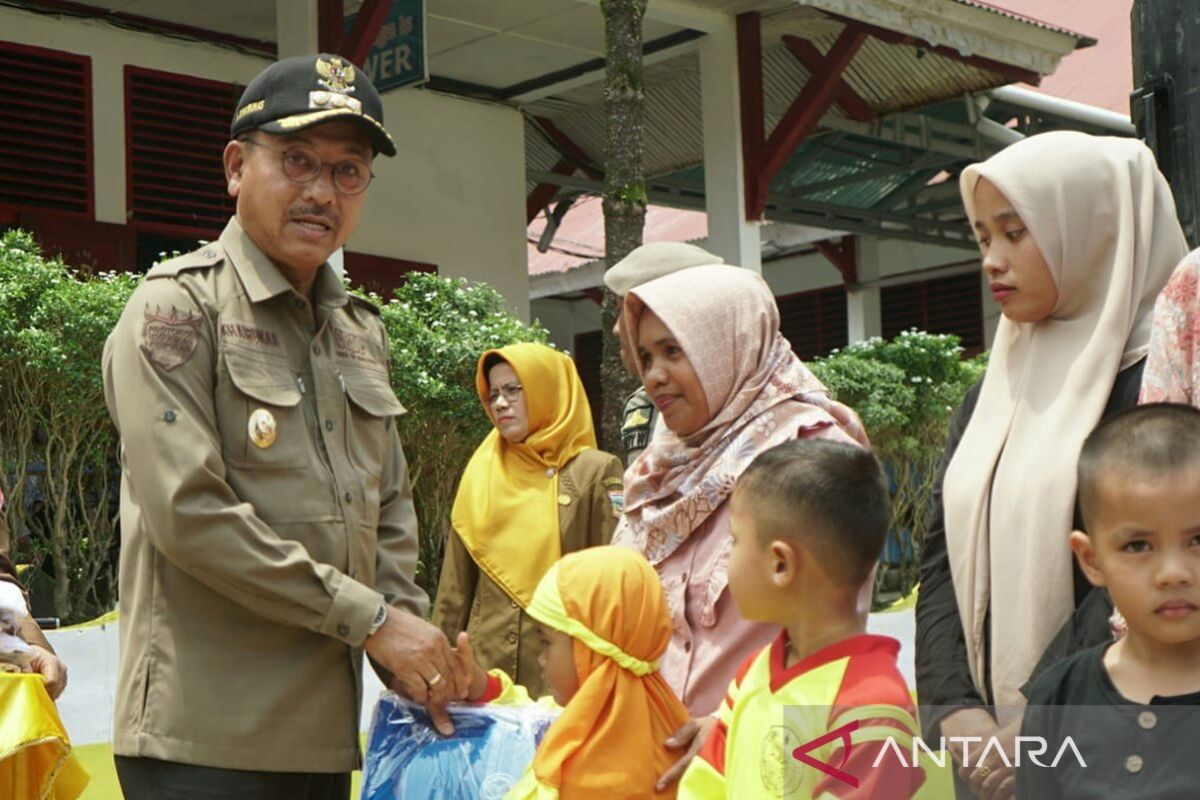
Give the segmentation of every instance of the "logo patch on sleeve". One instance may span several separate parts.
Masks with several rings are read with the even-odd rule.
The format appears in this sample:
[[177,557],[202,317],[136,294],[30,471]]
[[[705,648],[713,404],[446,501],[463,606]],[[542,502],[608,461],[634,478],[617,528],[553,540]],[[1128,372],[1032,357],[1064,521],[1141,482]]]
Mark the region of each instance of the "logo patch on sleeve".
[[164,314],[158,306],[152,312],[147,304],[145,308],[143,327],[143,347],[149,360],[162,369],[168,371],[175,369],[189,360],[197,348],[203,319],[201,315],[189,310],[183,315],[173,305],[169,314]]

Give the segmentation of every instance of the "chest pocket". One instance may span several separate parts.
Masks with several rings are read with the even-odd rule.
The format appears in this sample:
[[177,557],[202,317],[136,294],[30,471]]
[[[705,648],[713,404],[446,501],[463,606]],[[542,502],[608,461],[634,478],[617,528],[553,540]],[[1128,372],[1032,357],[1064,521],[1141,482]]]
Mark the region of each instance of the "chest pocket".
[[362,472],[362,478],[369,488],[377,486],[391,441],[388,426],[391,419],[404,413],[405,409],[395,396],[385,372],[341,365],[340,370],[348,398],[345,424],[347,453],[352,464]]
[[[309,437],[300,403],[302,397],[296,377],[284,360],[258,354],[248,354],[235,347],[227,347],[221,352],[230,382],[222,393],[218,411],[225,461],[232,466],[260,470],[305,468],[310,464],[308,443]],[[252,436],[251,427],[252,417],[257,428]]]

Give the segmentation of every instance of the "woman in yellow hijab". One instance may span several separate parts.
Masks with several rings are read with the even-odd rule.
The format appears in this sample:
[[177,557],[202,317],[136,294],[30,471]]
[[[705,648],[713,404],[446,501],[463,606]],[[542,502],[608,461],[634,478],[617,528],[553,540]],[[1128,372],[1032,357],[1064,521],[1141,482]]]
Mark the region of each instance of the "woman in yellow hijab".
[[537,665],[541,643],[526,611],[540,579],[564,554],[609,542],[620,512],[622,463],[616,456],[597,450],[590,407],[572,359],[545,345],[524,343],[485,352],[479,359],[476,378],[477,393],[494,427],[471,458],[458,488],[432,620],[453,641],[462,630],[468,632],[477,657],[486,668],[499,668],[538,695],[546,692]]
[[[611,545],[566,556],[547,573],[537,587],[528,609],[546,643],[539,662],[556,701],[564,709],[547,731],[525,776],[505,795],[505,800],[665,800],[676,797],[676,783],[659,789],[657,780],[678,758],[678,752],[666,749],[665,742],[690,716],[659,673],[657,661],[671,640],[671,621],[663,588],[653,567],[638,552]],[[474,660],[468,635],[458,637],[457,651],[473,675],[470,697],[476,701],[518,706],[532,702],[524,688],[514,684],[500,669],[485,673]]]

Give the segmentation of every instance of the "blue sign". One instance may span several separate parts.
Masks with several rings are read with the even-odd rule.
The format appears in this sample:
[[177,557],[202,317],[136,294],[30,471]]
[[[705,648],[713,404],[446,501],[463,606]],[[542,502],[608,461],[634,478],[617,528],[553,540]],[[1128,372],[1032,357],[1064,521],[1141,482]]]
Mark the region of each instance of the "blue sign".
[[[384,21],[363,65],[367,75],[379,92],[428,81],[425,39],[425,0],[393,0],[391,10]],[[357,14],[344,17],[344,34],[349,34]]]

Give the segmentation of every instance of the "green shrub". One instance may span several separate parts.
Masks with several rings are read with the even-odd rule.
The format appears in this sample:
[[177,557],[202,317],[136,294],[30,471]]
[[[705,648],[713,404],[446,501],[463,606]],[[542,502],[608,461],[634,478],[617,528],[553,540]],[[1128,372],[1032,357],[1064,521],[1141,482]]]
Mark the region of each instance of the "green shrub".
[[809,362],[811,367],[838,400],[854,408],[862,418],[878,455],[887,467],[894,484],[893,511],[893,534],[902,544],[902,561],[895,576],[881,569],[879,579],[897,582],[900,590],[906,593],[918,582],[920,546],[929,524],[937,467],[944,450],[949,419],[968,389],[980,379],[986,363],[984,355],[964,361],[957,336],[932,334],[912,330],[901,333],[890,342],[877,337],[851,345],[826,357]]
[[[110,607],[115,598],[115,548],[117,533],[117,437],[105,410],[100,363],[103,345],[138,280],[128,275],[77,275],[59,261],[45,261],[29,234],[13,230],[0,238],[0,419],[0,485],[7,499],[5,516],[20,560],[42,566],[55,575],[53,594],[54,613],[68,621],[78,621]],[[39,496],[36,505],[28,495],[32,488]]]

